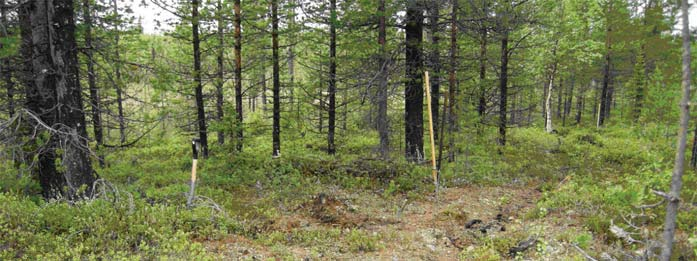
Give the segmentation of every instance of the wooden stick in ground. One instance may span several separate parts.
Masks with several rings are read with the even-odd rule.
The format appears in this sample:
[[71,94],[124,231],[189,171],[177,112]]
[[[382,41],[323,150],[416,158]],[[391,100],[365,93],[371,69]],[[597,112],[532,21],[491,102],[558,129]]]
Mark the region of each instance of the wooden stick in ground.
[[427,102],[429,121],[429,132],[431,152],[432,168],[432,175],[434,182],[435,187],[436,185],[436,192],[438,188],[438,172],[436,162],[435,144],[434,137],[433,118],[432,111],[431,96],[430,89],[429,76],[428,72],[425,72],[424,82],[426,95],[427,95]]
[[197,146],[197,142],[198,143],[197,139],[193,139],[195,140],[192,140],[192,151],[193,155],[192,160],[192,166],[190,184],[190,190],[189,195],[187,201],[187,206],[191,208],[194,196],[195,189],[196,175],[197,166],[198,154]]

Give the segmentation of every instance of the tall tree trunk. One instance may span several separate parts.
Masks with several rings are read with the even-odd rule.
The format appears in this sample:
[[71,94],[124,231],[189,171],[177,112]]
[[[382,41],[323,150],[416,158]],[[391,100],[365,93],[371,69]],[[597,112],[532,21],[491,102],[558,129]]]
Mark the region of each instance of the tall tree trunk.
[[[323,66],[321,62],[320,61],[319,68],[319,80],[318,97],[319,101],[318,112],[318,130],[320,134],[323,132],[324,124],[324,120],[323,116],[325,108],[325,102],[323,93],[324,91],[324,81],[323,77],[324,75]],[[322,57],[322,54],[320,50],[319,55],[319,57]]]
[[115,70],[115,80],[117,100],[118,118],[120,139],[120,143],[123,144],[126,142],[125,123],[125,119],[123,107],[123,92],[121,78],[121,61],[119,48],[120,36],[120,17],[118,7],[118,0],[113,0],[112,3],[114,15],[118,21],[115,22],[114,35],[114,46],[115,64],[114,62]]
[[[287,64],[289,79],[289,83],[287,87],[289,91],[289,100],[288,104],[292,113],[294,109],[294,120],[297,124],[297,128],[303,134],[300,108],[301,103],[299,97],[295,97],[295,61],[296,55],[294,51],[294,44],[292,43],[287,46]],[[288,0],[290,8],[289,9],[289,13],[287,16],[288,24],[287,28],[289,35],[289,39],[295,39],[296,17],[295,8],[297,5],[296,0]]]
[[83,13],[85,29],[84,41],[85,41],[87,60],[87,69],[90,100],[92,111],[92,117],[93,129],[96,142],[96,148],[98,155],[99,165],[104,168],[104,156],[99,152],[103,144],[103,129],[101,121],[101,113],[99,91],[96,82],[96,73],[94,69],[93,49],[92,42],[93,38],[92,33],[92,17],[91,0],[83,0]]
[[508,72],[508,57],[509,59],[508,43],[509,32],[505,28],[501,40],[501,50],[500,81],[499,92],[500,96],[499,103],[499,131],[498,144],[504,147],[506,143],[507,111],[507,106]]
[[327,150],[328,154],[335,154],[335,147],[334,140],[335,136],[336,114],[336,66],[337,68],[336,59],[336,25],[337,21],[336,4],[336,0],[330,0],[330,19],[329,23],[330,31],[330,45],[329,56],[330,54],[328,92],[329,97],[328,120],[328,133],[327,137],[328,145]]
[[697,127],[695,127],[694,136],[693,135],[692,146],[690,163],[690,167],[694,169],[697,168]]
[[406,36],[406,75],[405,98],[405,156],[408,161],[413,162],[420,160],[423,156],[423,97],[424,93],[422,83],[423,64],[422,59],[423,13],[423,8],[420,1],[409,1],[406,13],[406,26],[405,30]]
[[[606,119],[609,113],[609,107],[611,104],[611,100],[609,92],[610,77],[611,69],[611,48],[612,48],[610,35],[612,31],[612,27],[610,25],[606,25],[606,47],[605,60],[603,72],[603,82],[600,100],[600,106],[598,120],[598,126],[603,126]],[[608,7],[608,11],[612,8]]]
[[487,29],[483,28],[481,31],[480,48],[479,71],[479,95],[478,114],[480,118],[480,124],[483,124],[485,122],[486,114],[486,78],[487,49]]
[[449,101],[448,105],[449,121],[449,128],[448,161],[453,162],[455,158],[454,136],[457,120],[457,115],[454,109],[454,104],[458,102],[456,98],[457,86],[456,72],[457,68],[457,25],[457,13],[459,8],[458,4],[459,0],[452,0],[452,6],[450,22],[450,48],[449,84],[448,89]]
[[[11,57],[7,57],[2,60],[2,65],[0,65],[0,72],[4,75],[3,79],[5,83],[7,99],[7,106],[8,114],[11,118],[15,114],[14,93],[14,83],[12,79],[13,70],[11,67]],[[7,14],[7,8],[5,8],[5,0],[0,0],[0,24],[2,24],[2,28],[0,28],[0,37],[8,37],[9,35],[7,28],[8,23]],[[0,44],[0,50],[4,47]]]
[[265,114],[267,110],[267,85],[266,73],[265,69],[262,69],[262,73],[260,75],[260,83],[262,87],[261,97],[262,101],[262,109],[264,113]]
[[582,118],[582,114],[584,109],[585,99],[585,91],[587,87],[584,87],[583,84],[580,88],[576,103],[576,114],[575,119],[576,125],[577,125],[581,124]]
[[[552,120],[551,101],[553,84],[554,80],[554,74],[553,72],[551,73],[550,73],[546,90],[545,105],[544,109],[545,115],[545,132],[550,133],[553,131]],[[554,72],[556,69],[553,69]]]
[[[217,27],[218,47],[216,60],[217,64],[216,83],[215,81],[216,89],[216,107],[217,117],[216,117],[219,122],[222,122],[224,115],[223,105],[224,105],[223,91],[224,79],[224,49],[225,51],[224,42],[224,30],[223,7],[222,0],[218,0],[217,5]],[[223,145],[225,141],[225,134],[223,130],[218,130],[217,135],[218,141],[217,139],[218,144]]]
[[[31,93],[27,98],[38,105],[38,114],[43,122],[57,130],[50,130],[50,137],[39,157],[38,175],[45,198],[64,196],[70,199],[78,199],[91,196],[91,188],[96,178],[90,162],[80,85],[78,75],[77,46],[75,36],[75,24],[73,0],[48,0],[34,2],[31,11],[31,20],[33,53],[32,66],[36,93]],[[55,166],[56,151],[62,148],[62,175]]]
[[552,56],[554,60],[551,66],[548,78],[548,84],[545,93],[546,94],[545,101],[544,111],[545,115],[545,131],[550,134],[553,130],[552,121],[551,101],[554,79],[557,69],[558,64],[556,60],[556,54],[558,46],[558,41],[556,41],[552,51]]
[[[485,22],[488,16],[488,12],[487,8],[486,3],[483,3],[482,12],[483,16],[481,24],[480,33],[480,37],[479,41],[480,45],[479,56],[479,90],[478,94],[479,98],[478,110],[478,114],[480,118],[480,123],[482,126],[485,121],[486,115],[486,92],[487,88],[486,83],[486,74],[487,52],[487,37],[488,31]],[[457,0],[453,1],[457,3]]]
[[559,81],[557,97],[557,101],[556,116],[557,119],[561,119],[562,115],[562,105],[564,93],[564,84],[563,80],[564,80],[561,76],[559,80]]
[[681,112],[680,115],[680,125],[678,135],[675,163],[668,195],[668,203],[666,209],[665,223],[663,237],[664,244],[661,254],[661,260],[667,261],[670,260],[672,254],[673,242],[676,226],[676,221],[679,208],[680,198],[680,193],[682,185],[682,178],[684,171],[684,167],[686,143],[688,123],[690,115],[689,109],[691,78],[691,47],[689,23],[688,4],[687,0],[682,0],[681,3],[683,25],[682,28],[683,44],[682,67],[682,87],[683,93],[680,105]]
[[567,95],[566,95],[564,103],[564,109],[562,117],[562,125],[566,127],[566,120],[568,116],[569,116],[571,112],[573,99],[575,83],[575,76],[572,76]]
[[195,95],[197,111],[197,115],[198,129],[200,142],[203,152],[203,156],[205,159],[208,155],[208,149],[207,128],[203,97],[203,90],[201,64],[201,57],[199,33],[199,0],[192,0],[192,38],[194,58],[194,72]]
[[280,157],[281,142],[280,137],[280,79],[279,56],[278,29],[278,0],[271,0],[272,24],[272,49],[273,71],[273,129],[272,133],[273,143],[273,157]]
[[441,80],[440,76],[441,70],[439,42],[440,39],[439,34],[439,15],[440,8],[439,1],[429,1],[429,24],[431,36],[431,43],[430,64],[433,73],[432,73],[430,78],[431,90],[432,114],[434,126],[434,136],[435,140],[438,140],[439,130],[439,120],[440,84]]
[[380,139],[380,146],[379,148],[382,159],[389,159],[389,130],[387,110],[388,76],[388,59],[389,59],[386,47],[386,19],[385,0],[380,0],[378,8],[379,18],[379,25],[378,42],[380,46],[380,55],[378,63],[380,67],[379,84],[377,92],[377,120],[376,118],[377,128]]
[[243,145],[243,115],[242,100],[243,96],[242,85],[242,64],[241,59],[242,51],[241,20],[241,0],[235,0],[234,5],[234,18],[235,30],[234,34],[235,40],[235,90],[236,112],[236,138],[237,136],[236,145],[237,151],[242,151]]

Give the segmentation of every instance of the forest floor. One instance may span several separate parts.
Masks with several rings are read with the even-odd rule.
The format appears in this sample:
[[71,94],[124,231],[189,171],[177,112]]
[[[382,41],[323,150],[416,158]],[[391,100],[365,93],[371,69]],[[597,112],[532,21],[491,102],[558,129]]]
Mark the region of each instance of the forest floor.
[[[667,190],[675,143],[658,128],[636,129],[584,129],[548,134],[533,128],[511,130],[509,145],[495,149],[493,132],[476,139],[464,137],[454,162],[445,161],[441,173],[442,185],[436,198],[428,164],[407,163],[403,159],[381,160],[374,158],[375,137],[355,135],[345,141],[337,156],[325,155],[322,137],[288,141],[282,158],[273,159],[259,151],[269,151],[271,145],[263,135],[251,139],[244,152],[234,152],[233,147],[215,147],[211,156],[199,162],[194,206],[187,206],[191,164],[189,141],[183,136],[163,137],[142,146],[109,153],[107,167],[98,170],[105,181],[98,187],[99,197],[85,202],[44,201],[38,195],[38,185],[27,175],[20,179],[11,164],[0,165],[0,259],[51,260],[82,259],[269,260],[587,260],[587,255],[598,260],[632,260],[643,258],[644,250],[653,248],[662,231],[664,211],[660,204],[653,208],[640,208],[660,201],[650,190]],[[683,260],[695,260],[697,253],[697,175],[692,169],[685,175],[674,255]]]
[[529,258],[555,260],[581,258],[571,243],[562,241],[565,235],[578,232],[574,229],[581,226],[580,221],[551,215],[541,219],[531,219],[526,217],[532,211],[536,211],[535,205],[542,194],[533,186],[466,186],[460,187],[441,188],[438,199],[431,194],[422,199],[410,201],[406,198],[387,200],[376,193],[354,193],[337,188],[328,193],[321,193],[308,199],[296,209],[287,210],[259,233],[278,237],[264,243],[237,234],[217,240],[202,241],[208,250],[234,259],[261,259],[285,257],[295,259],[314,259],[319,258],[361,260],[418,260],[497,259],[501,256],[495,251],[488,252],[492,247],[499,252],[508,253],[507,259],[518,255]]

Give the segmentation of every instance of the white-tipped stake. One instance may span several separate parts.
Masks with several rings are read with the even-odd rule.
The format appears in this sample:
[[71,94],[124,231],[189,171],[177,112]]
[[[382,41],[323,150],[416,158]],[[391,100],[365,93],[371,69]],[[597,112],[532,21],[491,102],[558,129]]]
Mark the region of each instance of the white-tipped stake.
[[189,194],[187,200],[187,206],[191,208],[193,200],[195,193],[195,185],[197,177],[196,176],[197,165],[199,144],[197,139],[193,139],[192,142],[192,166],[190,184],[190,189]]

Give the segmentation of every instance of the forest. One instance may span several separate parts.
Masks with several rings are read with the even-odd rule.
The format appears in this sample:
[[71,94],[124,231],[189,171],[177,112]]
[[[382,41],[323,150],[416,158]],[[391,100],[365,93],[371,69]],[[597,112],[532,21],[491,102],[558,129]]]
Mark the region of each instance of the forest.
[[697,123],[690,119],[693,45],[697,2],[683,0],[55,0],[0,0],[0,260],[633,260],[696,260],[697,248]]

